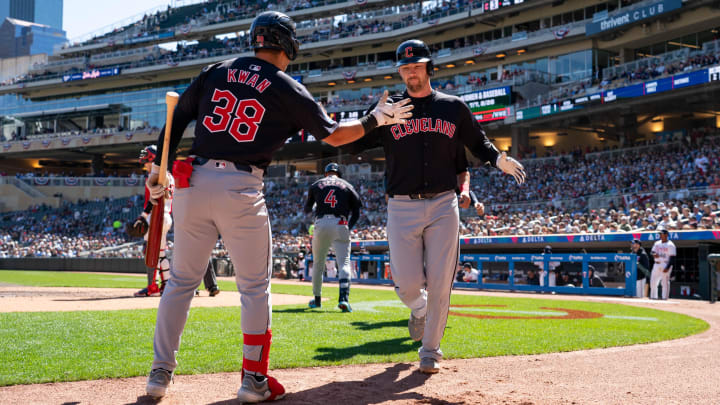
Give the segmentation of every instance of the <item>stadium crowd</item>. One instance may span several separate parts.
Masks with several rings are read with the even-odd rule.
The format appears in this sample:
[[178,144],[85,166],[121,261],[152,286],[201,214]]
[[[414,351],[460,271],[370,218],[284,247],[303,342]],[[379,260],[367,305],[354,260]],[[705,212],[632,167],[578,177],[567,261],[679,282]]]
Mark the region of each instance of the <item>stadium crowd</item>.
[[44,205],[35,206],[27,210],[0,214],[0,257],[77,257],[87,255],[91,257],[139,257],[141,253],[141,246],[120,247],[128,242],[128,238],[124,231],[124,223],[136,217],[142,210],[142,195],[128,198],[114,199],[81,200],[76,203],[65,202],[59,209]]
[[[698,128],[689,131],[686,137],[675,142],[601,152],[579,149],[550,158],[524,159],[529,181],[520,187],[505,176],[487,166],[471,168],[472,187],[486,204],[486,215],[480,218],[467,211],[463,214],[462,235],[470,236],[535,235],[568,233],[642,232],[662,229],[677,230],[720,229],[720,211],[717,206],[720,195],[720,137],[712,130]],[[59,208],[41,206],[0,216],[0,257],[49,256],[73,257],[81,254],[135,256],[142,255],[138,249],[99,249],[128,243],[123,224],[138,216],[143,198],[139,196],[113,200],[81,201],[75,204],[65,203]],[[309,250],[312,217],[303,213],[308,183],[293,178],[287,183],[269,178],[266,182],[266,196],[274,238],[274,252]],[[361,218],[351,233],[354,240],[386,240],[385,225],[386,200],[381,179],[353,178],[353,182],[362,198]],[[589,208],[592,198],[604,198],[601,208]],[[215,254],[222,255],[224,250],[220,241]]]

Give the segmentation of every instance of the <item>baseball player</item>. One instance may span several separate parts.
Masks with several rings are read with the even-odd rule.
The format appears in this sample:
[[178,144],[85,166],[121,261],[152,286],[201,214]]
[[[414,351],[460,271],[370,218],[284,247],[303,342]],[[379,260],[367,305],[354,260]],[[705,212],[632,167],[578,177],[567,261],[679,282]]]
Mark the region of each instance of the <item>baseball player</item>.
[[[488,139],[466,104],[457,97],[434,91],[429,83],[433,68],[430,51],[426,44],[418,40],[408,40],[399,45],[396,54],[399,74],[406,86],[406,92],[400,96],[393,96],[392,100],[410,98],[413,105],[413,118],[404,123],[379,128],[354,145],[353,149],[371,146],[374,139],[383,145],[386,161],[388,212],[387,231],[390,253],[391,271],[397,295],[411,310],[408,326],[411,338],[423,342],[419,352],[421,373],[435,373],[439,371],[438,361],[443,357],[440,347],[448,315],[451,289],[459,257],[459,218],[458,205],[466,209],[470,203],[468,174],[464,148],[468,148],[476,157],[514,176],[518,183],[524,182],[525,173],[522,165],[504,153],[500,153]],[[455,188],[460,189],[460,198],[456,198]]]
[[631,245],[631,252],[637,255],[636,289],[636,297],[643,298],[645,293],[646,276],[648,275],[649,261],[648,256],[639,239],[633,239]]
[[[214,265],[213,266],[212,258],[210,258],[206,267],[206,271],[204,276],[203,281],[205,288],[208,292],[210,297],[213,297],[220,293],[219,286],[218,288],[217,281]],[[199,291],[196,290],[196,295],[199,295]]]
[[[169,276],[170,263],[166,254],[167,246],[166,235],[172,225],[172,218],[171,214],[174,184],[174,178],[169,171],[167,175],[169,192],[164,200],[165,206],[159,258],[157,268],[147,268],[147,273],[148,283],[146,287],[134,293],[134,297],[158,296],[162,295]],[[153,204],[150,201],[150,194],[147,185],[145,188],[145,200],[144,209],[141,215],[127,228],[127,233],[132,236],[140,236],[144,237],[147,247],[148,232],[151,212]],[[157,148],[154,144],[141,149],[139,158],[139,162],[144,165],[145,170],[150,174],[152,162],[156,159],[157,154]],[[159,274],[160,280],[160,286],[157,285],[156,279]]]
[[311,213],[315,205],[315,212],[314,233],[312,241],[313,262],[312,277],[314,299],[309,302],[309,308],[321,308],[321,296],[324,266],[329,247],[333,246],[337,263],[339,283],[339,292],[338,307],[344,312],[353,312],[349,302],[350,278],[350,231],[359,218],[360,198],[358,194],[350,183],[341,178],[341,174],[337,163],[329,163],[324,169],[325,177],[316,181],[310,186],[304,209],[306,213]]
[[[241,327],[243,335],[242,383],[238,393],[238,400],[251,403],[282,398],[285,394],[285,388],[268,374],[271,339],[271,306],[270,283],[272,268],[272,245],[268,214],[263,193],[263,175],[275,151],[301,129],[333,146],[338,146],[357,140],[378,126],[402,123],[412,116],[410,100],[386,104],[387,93],[371,113],[358,119],[339,124],[329,119],[305,87],[283,72],[299,51],[294,22],[285,14],[269,11],[258,15],[250,26],[250,42],[255,51],[254,56],[235,58],[207,66],[179,98],[172,122],[168,154],[172,157],[188,124],[196,119],[193,143],[189,152],[194,156],[183,187],[176,190],[173,211],[175,219],[175,244],[170,277],[158,309],[154,341],[154,358],[145,389],[150,396],[163,397],[177,365],[176,356],[194,292],[201,282],[207,261],[219,235],[223,238],[232,261],[236,264],[236,284],[241,296]],[[162,146],[147,181],[152,198],[158,198],[164,194],[164,186],[157,183]],[[163,144],[164,130],[161,130],[159,146]]]
[[658,284],[660,283],[662,287],[662,300],[668,300],[670,291],[670,277],[676,258],[676,248],[673,242],[669,240],[669,234],[668,230],[664,229],[660,231],[660,240],[655,242],[652,248],[651,253],[654,259],[654,262],[651,274],[650,287],[650,299],[658,299]]

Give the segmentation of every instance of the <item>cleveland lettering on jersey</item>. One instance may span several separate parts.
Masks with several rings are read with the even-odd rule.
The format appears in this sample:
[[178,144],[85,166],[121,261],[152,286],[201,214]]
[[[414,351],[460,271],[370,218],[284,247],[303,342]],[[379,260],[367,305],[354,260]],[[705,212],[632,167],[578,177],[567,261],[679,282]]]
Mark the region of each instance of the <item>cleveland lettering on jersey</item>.
[[419,133],[432,132],[443,134],[451,138],[453,137],[456,129],[456,125],[443,119],[421,118],[419,119],[408,119],[404,125],[398,124],[393,125],[390,129],[395,140],[397,140],[408,135]]

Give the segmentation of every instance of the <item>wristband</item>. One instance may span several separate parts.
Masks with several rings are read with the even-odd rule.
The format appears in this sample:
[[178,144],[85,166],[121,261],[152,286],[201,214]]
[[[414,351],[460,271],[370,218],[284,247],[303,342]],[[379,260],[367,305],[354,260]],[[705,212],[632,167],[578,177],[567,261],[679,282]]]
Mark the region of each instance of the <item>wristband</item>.
[[160,166],[159,166],[154,163],[152,163],[151,170],[150,174],[159,174],[160,170]]
[[378,126],[378,122],[376,118],[373,114],[369,114],[360,118],[359,120],[363,128],[365,135],[373,130]]

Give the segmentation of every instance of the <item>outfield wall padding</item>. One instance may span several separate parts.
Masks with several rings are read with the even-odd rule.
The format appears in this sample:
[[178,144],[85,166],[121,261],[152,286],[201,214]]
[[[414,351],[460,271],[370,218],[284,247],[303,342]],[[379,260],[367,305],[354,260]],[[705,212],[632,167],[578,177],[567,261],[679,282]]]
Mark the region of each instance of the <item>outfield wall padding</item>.
[[143,258],[104,258],[100,260],[93,258],[4,258],[0,260],[0,269],[15,270],[36,270],[59,271],[80,271],[126,273],[137,273],[146,274],[146,269]]

